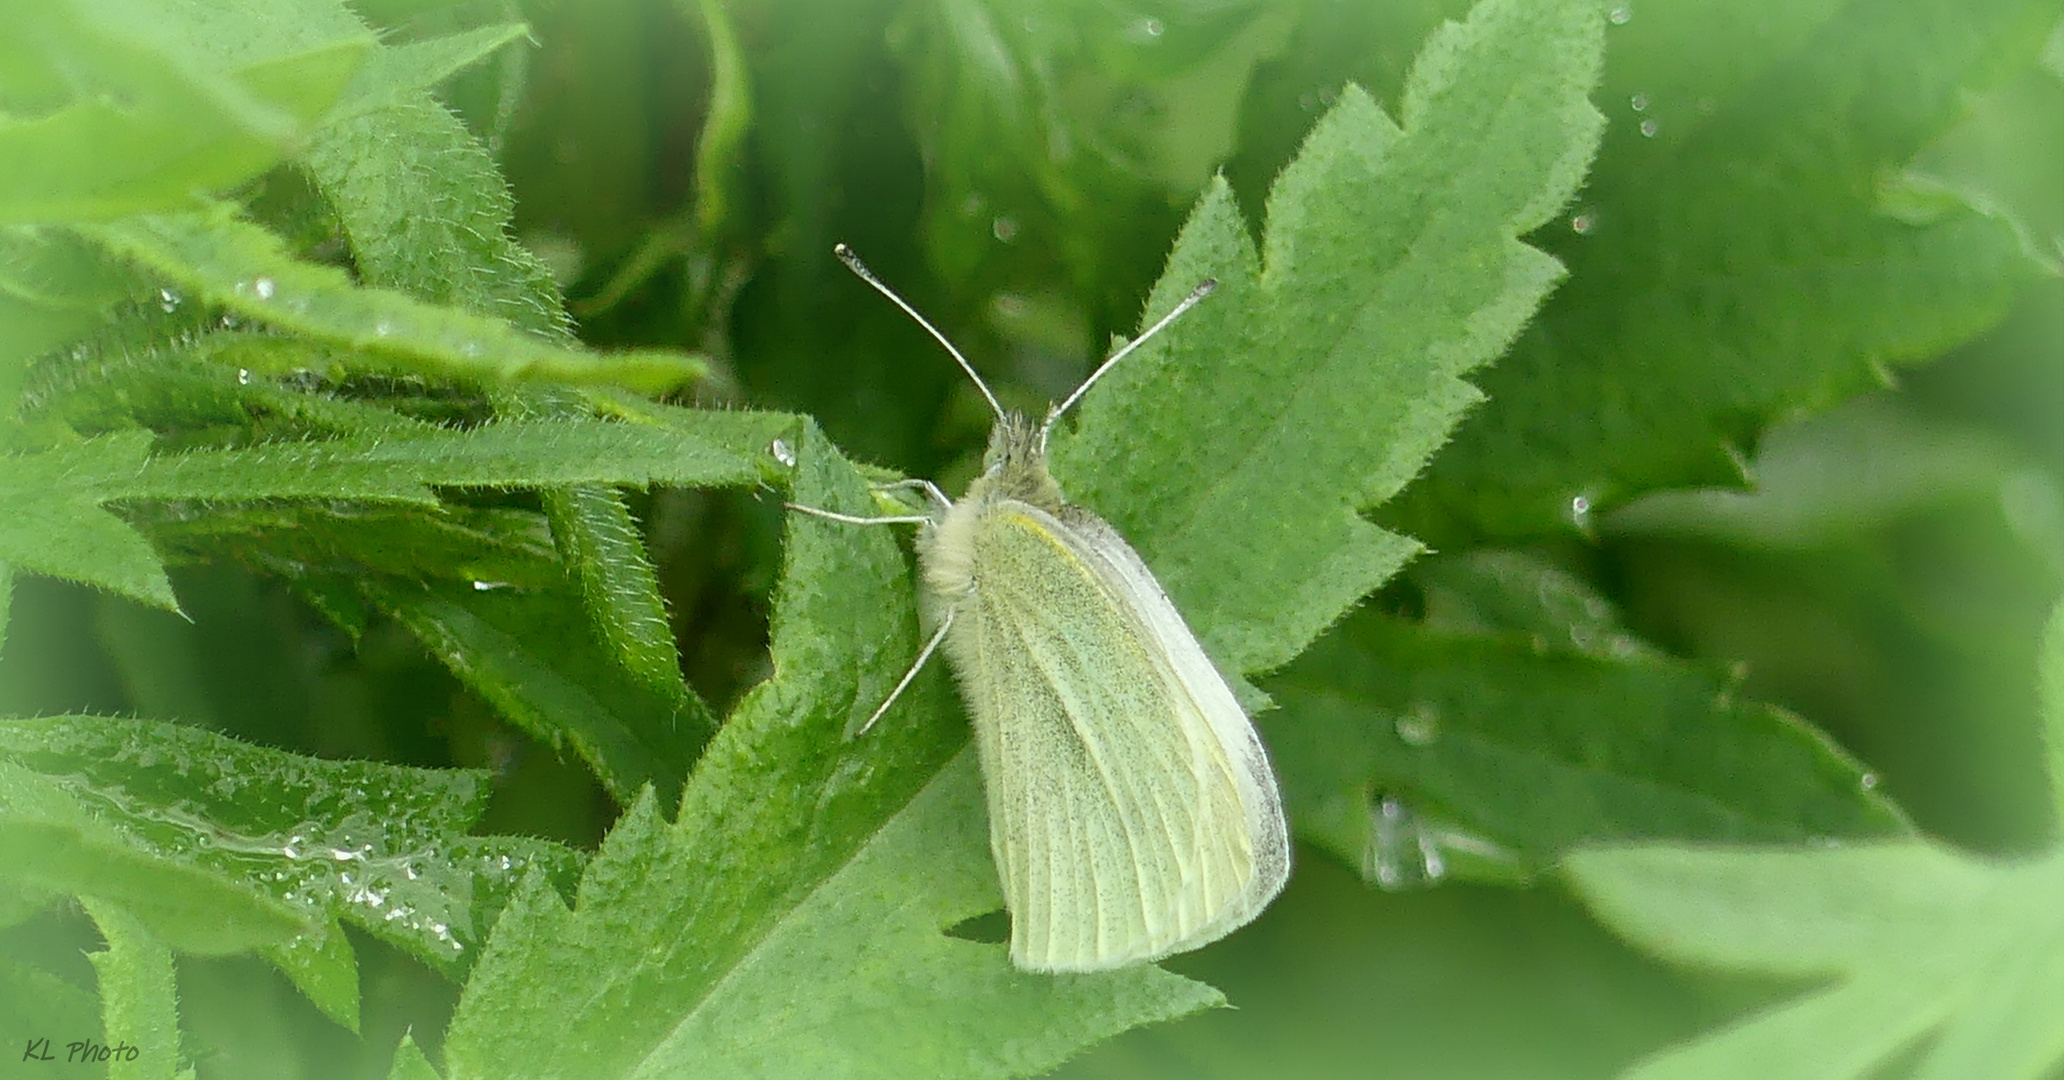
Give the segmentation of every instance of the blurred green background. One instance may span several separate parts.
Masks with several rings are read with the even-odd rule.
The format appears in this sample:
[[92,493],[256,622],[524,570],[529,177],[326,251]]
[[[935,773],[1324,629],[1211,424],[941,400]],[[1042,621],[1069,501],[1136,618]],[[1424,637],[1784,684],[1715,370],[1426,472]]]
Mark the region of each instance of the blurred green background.
[[[724,5],[642,0],[440,4],[361,0],[358,10],[399,40],[515,16],[532,24],[536,47],[510,49],[446,86],[443,97],[498,154],[515,195],[518,236],[555,270],[587,343],[706,349],[722,373],[697,401],[805,411],[853,456],[960,488],[987,431],[988,413],[927,337],[829,257],[844,240],[972,356],[1009,402],[1036,404],[1066,393],[1113,334],[1128,332],[1190,202],[1215,170],[1229,177],[1254,225],[1270,181],[1344,81],[1361,82],[1394,114],[1405,68],[1430,29],[1465,5],[1361,0],[1126,2],[782,0]],[[1601,513],[1591,526],[1498,537],[1543,551],[1604,589],[1643,637],[1680,656],[1739,666],[1739,694],[1795,709],[1861,759],[1924,831],[1984,853],[2027,852],[2050,842],[2032,678],[2036,631],[2064,581],[2064,244],[2064,49],[2054,33],[2043,61],[1997,74],[1910,164],[1915,175],[2013,220],[2041,265],[1998,320],[1865,396],[1809,403],[1739,450],[1762,485],[1756,493],[1670,492]],[[1552,886],[1380,892],[1320,851],[1303,850],[1289,893],[1249,931],[1168,966],[1219,985],[1237,1008],[1123,1036],[1062,1070],[1078,1077],[1596,1077],[1786,989],[1666,969],[1617,943]],[[306,754],[493,768],[498,791],[484,828],[594,844],[616,811],[586,773],[499,720],[395,625],[375,626],[357,648],[278,584],[234,565],[175,574],[191,622],[47,579],[18,579],[0,685],[0,713],[104,712],[179,719]],[[334,1028],[257,961],[184,961],[185,1009],[219,1076],[375,1075],[403,1027],[440,1028],[456,990],[378,942],[354,937],[367,971],[364,1042]],[[688,681],[720,711],[765,673],[765,620],[779,552],[778,506],[747,493],[667,492],[636,501],[669,597]],[[85,919],[56,915],[7,932],[6,947],[59,971],[84,968]],[[1607,75],[1660,62],[1635,39],[1611,36]],[[1619,139],[1648,113],[1608,88],[1597,99]],[[1614,24],[1637,28],[1680,4],[1614,9]],[[1460,526],[1432,539],[1451,552],[1488,540]],[[1410,607],[1404,584],[1371,606]],[[1582,233],[1558,222],[1551,249]]]

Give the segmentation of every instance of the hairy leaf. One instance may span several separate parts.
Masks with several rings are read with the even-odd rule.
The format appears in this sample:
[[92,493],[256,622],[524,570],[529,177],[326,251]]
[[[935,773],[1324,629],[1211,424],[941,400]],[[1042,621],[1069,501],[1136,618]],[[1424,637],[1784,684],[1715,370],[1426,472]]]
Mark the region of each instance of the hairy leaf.
[[103,1007],[103,1024],[112,1053],[108,1062],[109,1080],[173,1080],[179,1074],[180,1044],[172,952],[143,925],[112,903],[88,899],[85,905],[106,940],[107,949],[89,955],[97,975]]
[[[455,975],[471,964],[514,884],[533,866],[544,879],[569,875],[578,862],[572,851],[540,840],[465,835],[485,808],[485,774],[466,770],[430,770],[300,757],[181,725],[89,717],[60,717],[0,722],[0,774],[16,778],[36,799],[12,810],[45,834],[64,828],[90,844],[95,863],[77,856],[75,876],[50,882],[68,891],[113,899],[138,916],[164,908],[152,930],[173,946],[190,951],[224,951],[310,935],[290,948],[343,949],[334,920],[342,919]],[[124,886],[130,869],[152,889],[104,894],[104,885]],[[341,977],[333,961],[296,961],[302,971]],[[222,898],[235,898],[253,929],[239,932],[236,907]],[[40,863],[10,856],[6,863],[18,873]],[[312,997],[337,992],[318,986]]]
[[357,287],[338,269],[294,258],[276,235],[219,206],[203,212],[141,218],[85,227],[84,233],[111,252],[184,291],[246,318],[353,350],[353,363],[370,368],[476,380],[550,379],[589,384],[617,384],[651,390],[665,389],[703,376],[703,362],[689,355],[638,349],[605,356],[547,342],[493,318],[430,305],[391,290]]
[[[191,207],[197,193],[232,186],[270,166],[341,93],[373,42],[361,26],[331,25],[304,38],[237,49],[219,65],[195,53],[194,43],[210,41],[205,10],[197,5],[148,5],[109,0],[13,4],[0,15],[0,35],[12,40],[9,77],[0,98],[0,224],[104,220],[135,213]],[[14,70],[17,50],[27,63]],[[239,27],[228,36],[246,40]]]
[[[456,1016],[447,1049],[451,1077],[743,1075],[1019,1075],[1048,1068],[1085,1043],[1133,1024],[1192,1010],[1215,1000],[1209,990],[1150,968],[1057,980],[1013,971],[999,947],[945,937],[947,927],[998,906],[994,876],[983,842],[977,775],[936,676],[918,681],[879,727],[855,742],[841,735],[889,691],[915,648],[915,618],[901,560],[888,533],[795,516],[781,600],[774,617],[774,678],[751,692],[705,754],[670,825],[649,797],[632,807],[593,860],[572,909],[542,889],[529,891],[500,926]],[[797,438],[794,498],[820,508],[863,513],[871,503],[860,477],[811,429]],[[922,1033],[890,1018],[927,1016]]]
[[1639,847],[1586,850],[1570,856],[1566,873],[1579,894],[1609,926],[1645,948],[1685,963],[1816,980],[1821,988],[1647,1061],[1624,1075],[1633,1080],[1749,1075],[1779,1080],[1865,1077],[1926,1039],[1913,1075],[1924,1080],[2040,1080],[2064,1060],[2064,1025],[2053,1006],[2064,989],[2064,915],[2054,899],[2064,887],[2064,852],[2013,863],[1993,863],[1915,840],[1818,851]]
[[1901,4],[1821,2],[1636,7],[1613,34],[1615,61],[1606,93],[1619,110],[1582,203],[1563,226],[1537,238],[1570,266],[1571,279],[1482,384],[1494,403],[1466,424],[1401,506],[1382,517],[1434,542],[1567,531],[1604,506],[1659,487],[1739,483],[1738,459],[1771,422],[1884,384],[1890,367],[1930,358],[1994,323],[2033,270],[2010,227],[1955,201],[1925,200],[1897,211],[1891,175],[1956,121],[1964,97],[2032,58],[2059,15],[2052,0],[1932,0]]
[[1732,679],[1662,655],[1619,627],[1606,600],[1537,560],[1503,552],[1434,559],[1413,573],[1426,595],[1427,617],[1422,621],[1359,613],[1266,685],[1283,707],[1262,717],[1299,830],[1386,886],[1447,874],[1492,878],[1537,872],[1579,843],[1609,839],[1802,840],[1882,834],[1906,828],[1898,810],[1872,791],[1876,780],[1800,719],[1763,703],[1738,700]]
[[1213,613],[1203,639],[1220,664],[1243,673],[1277,668],[1418,550],[1415,542],[1360,521],[1355,512],[1390,497],[1425,463],[1478,393],[1460,378],[1501,351],[1562,272],[1556,261],[1516,239],[1544,222],[1576,189],[1603,122],[1585,97],[1597,76],[1602,22],[1591,5],[1488,3],[1433,35],[1414,66],[1398,123],[1353,88],[1319,124],[1273,190],[1259,259],[1222,182],[1210,189],[1182,233],[1148,310],[1162,312],[1205,277],[1218,281],[1217,292],[1106,380],[1083,404],[1080,430],[1055,446],[1055,473],[1075,498],[1107,515],[1140,552],[1184,611]]

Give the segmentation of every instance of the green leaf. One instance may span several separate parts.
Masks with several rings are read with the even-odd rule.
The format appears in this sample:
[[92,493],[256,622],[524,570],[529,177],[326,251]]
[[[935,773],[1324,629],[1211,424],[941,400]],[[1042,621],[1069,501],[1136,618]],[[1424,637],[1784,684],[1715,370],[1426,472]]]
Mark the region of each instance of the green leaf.
[[[312,935],[291,948],[321,952],[344,948],[335,923],[341,918],[453,975],[470,965],[513,885],[533,866],[546,878],[570,875],[578,859],[559,845],[521,838],[466,835],[485,807],[485,773],[304,758],[181,725],[89,717],[61,717],[0,722],[0,774],[14,783],[10,811],[41,836],[5,831],[28,851],[10,851],[4,863],[16,874],[72,892],[115,900],[140,917],[162,908],[153,932],[181,951],[226,952]],[[310,997],[337,1010],[339,953],[283,963],[287,973],[308,975]],[[68,834],[79,853],[63,858],[73,874],[60,879],[47,869],[53,844]]]
[[[1801,719],[1769,705],[1737,699],[1732,678],[1660,654],[1619,626],[1604,598],[1540,561],[1507,552],[1435,559],[1414,570],[1428,609],[1423,622],[1369,612],[1357,613],[1266,685],[1282,709],[1261,717],[1298,831],[1388,886],[1446,874],[1495,880],[1540,871],[1577,843],[1613,839],[1674,838],[1720,841],[1818,840],[1905,831],[1899,810],[1872,791],[1877,780]],[[1415,827],[1406,812],[1426,821],[1427,838],[1392,835]]]
[[[21,395],[29,360],[80,339],[102,326],[105,310],[134,290],[130,278],[76,239],[55,231],[13,227],[0,229],[0,415],[12,414]],[[0,450],[19,442],[20,431],[13,425],[0,425]]]
[[[529,27],[520,23],[504,23],[480,26],[432,38],[396,43],[382,42],[371,51],[344,96],[344,102],[325,119],[329,125],[349,118],[361,111],[399,105],[410,108],[423,101],[422,93],[529,35]],[[395,153],[408,154],[408,148],[391,148]]]
[[1771,422],[1883,385],[1892,366],[1925,360],[1993,325],[2034,270],[2009,225],[1940,199],[1923,212],[1890,213],[1897,194],[1885,182],[1956,120],[1966,98],[2033,58],[2058,16],[2052,0],[1923,0],[1890,8],[1867,2],[1763,3],[1627,8],[1633,16],[1614,30],[1614,61],[1604,94],[1617,115],[1573,223],[1537,237],[1570,266],[1570,280],[1482,385],[1494,403],[1464,426],[1403,504],[1383,518],[1432,541],[1563,532],[1587,525],[1586,514],[1658,487],[1740,483],[1738,458]]
[[319,932],[302,934],[283,944],[266,945],[260,949],[260,954],[277,968],[328,1018],[350,1031],[358,1032],[360,1019],[360,983],[356,953],[338,920],[332,916]]
[[439,1076],[415,1042],[412,1035],[405,1032],[396,1049],[387,1080],[440,1080]]
[[688,485],[735,483],[760,476],[760,464],[688,433],[684,426],[566,420],[490,425],[461,433],[427,428],[419,434],[377,434],[319,442],[272,443],[246,448],[148,457],[143,433],[105,436],[49,452],[11,456],[0,476],[0,503],[12,511],[0,527],[0,557],[30,570],[89,583],[163,607],[176,606],[156,556],[135,532],[101,506],[123,499],[250,499],[303,497],[433,503],[429,486],[533,486],[579,482]]
[[645,685],[674,702],[681,711],[694,715],[688,726],[713,731],[715,719],[683,682],[671,625],[655,571],[647,557],[642,533],[618,493],[605,487],[583,486],[547,490],[543,500],[562,559],[576,580],[590,627],[609,649],[613,659]]
[[205,212],[149,217],[81,228],[85,235],[110,251],[190,294],[246,318],[351,350],[351,363],[368,368],[474,380],[546,379],[582,384],[615,384],[648,390],[663,390],[704,376],[703,361],[689,355],[651,350],[633,350],[606,356],[548,342],[497,319],[429,305],[392,290],[356,287],[342,270],[294,258],[277,235],[218,206]]
[[1030,6],[1003,0],[950,0],[906,8],[888,34],[904,64],[908,120],[928,166],[922,222],[925,250],[936,273],[950,282],[1022,281],[1036,273],[1061,273],[1099,308],[1131,315],[1137,276],[1152,272],[1134,253],[1156,250],[1175,221],[1170,210],[1191,199],[1233,148],[1239,103],[1256,60],[1282,46],[1290,5],[1257,3],[1129,5],[1061,1]]
[[1601,532],[1612,537],[1699,539],[1751,550],[1809,551],[1959,498],[1992,498],[2020,457],[2003,441],[1986,432],[1944,425],[1898,399],[1858,399],[1828,412],[1770,430],[1750,468],[1758,483],[1754,491],[1705,488],[1656,492],[1614,512],[1601,522]]
[[2054,609],[2043,634],[2038,655],[2038,691],[2051,792],[2058,834],[2064,837],[2064,603]]
[[2039,1080],[2064,1060],[2064,1027],[2054,1006],[2064,988],[2064,918],[2055,899],[2064,889],[2064,851],[2012,863],[1982,860],[1915,840],[1818,851],[1636,847],[1584,850],[1569,857],[1566,874],[1581,897],[1610,927],[1645,948],[1680,962],[1820,981],[1823,987],[1660,1056],[1624,1074],[1630,1080],[1749,1075],[1779,1080],[1868,1076],[1913,1048],[1919,1048],[1918,1080]]
[[647,783],[674,800],[699,750],[716,725],[701,703],[660,691],[620,666],[617,655],[595,640],[579,595],[569,588],[516,590],[494,581],[436,587],[374,577],[357,582],[367,600],[400,621],[459,677],[507,718],[555,748],[568,742],[614,798],[628,806]]
[[302,163],[337,213],[363,282],[408,293],[420,300],[493,316],[557,342],[570,338],[567,319],[549,275],[537,258],[508,237],[506,229],[513,207],[504,181],[486,152],[448,111],[420,91],[412,100],[368,111],[322,128],[303,155]]
[[1394,494],[1444,441],[1463,409],[1480,396],[1459,377],[1498,354],[1562,272],[1558,263],[1515,238],[1543,223],[1575,190],[1603,122],[1584,96],[1597,77],[1602,21],[1589,3],[1521,4],[1492,1],[1430,38],[1409,79],[1400,124],[1391,122],[1358,88],[1345,93],[1275,184],[1259,261],[1223,182],[1213,184],[1184,229],[1148,310],[1164,312],[1203,278],[1217,279],[1217,292],[1110,376],[1083,404],[1079,432],[1055,443],[1054,471],[1076,500],[1105,514],[1142,554],[1222,666],[1243,673],[1277,668],[1418,550],[1416,543],[1365,523],[1355,513]]
[[10,456],[0,474],[0,501],[9,511],[0,521],[0,558],[27,571],[88,583],[162,607],[176,610],[177,603],[159,560],[141,536],[100,505],[107,497],[100,487],[140,468],[148,455],[149,435],[138,432],[98,438],[57,452]]
[[[0,20],[0,35],[34,46],[35,65],[10,78],[0,111],[0,223],[89,221],[192,206],[197,194],[228,187],[256,175],[280,159],[285,148],[337,99],[373,41],[363,28],[347,23],[298,41],[234,50],[235,56],[210,57],[195,44],[212,42],[201,5],[147,5],[108,0],[10,5]],[[253,37],[239,26],[230,37]]]
[[96,972],[103,1005],[103,1026],[108,1035],[110,1080],[172,1080],[178,1073],[180,1040],[172,953],[143,925],[115,904],[89,899],[84,902],[106,941],[107,949],[89,955]]
[[9,1017],[24,1044],[33,1038],[50,1038],[50,1054],[61,1059],[65,1043],[79,1037],[106,1042],[98,1003],[90,992],[16,956],[0,953],[0,1014]]
[[93,802],[68,785],[6,760],[0,762],[0,851],[6,874],[31,889],[87,895],[120,904],[151,927],[156,935],[184,951],[200,953],[233,952],[284,941],[310,928],[299,911],[246,885],[191,867],[134,842],[129,834],[95,814]]
[[[1077,1047],[1136,1023],[1177,1015],[1214,1002],[1210,990],[1151,968],[1059,979],[1016,973],[998,946],[949,939],[946,928],[999,906],[984,839],[978,777],[936,671],[917,681],[882,724],[859,741],[841,737],[893,687],[915,649],[915,619],[903,560],[888,532],[794,516],[773,632],[773,679],[752,691],[712,743],[685,792],[677,823],[668,824],[648,796],[623,817],[591,864],[572,910],[542,890],[530,890],[501,924],[459,1007],[446,1048],[451,1077],[695,1075],[1008,1076],[1049,1069]],[[823,509],[865,513],[872,503],[862,479],[811,428],[797,437],[794,499]],[[904,1026],[908,1016],[928,1018],[922,1032]]]

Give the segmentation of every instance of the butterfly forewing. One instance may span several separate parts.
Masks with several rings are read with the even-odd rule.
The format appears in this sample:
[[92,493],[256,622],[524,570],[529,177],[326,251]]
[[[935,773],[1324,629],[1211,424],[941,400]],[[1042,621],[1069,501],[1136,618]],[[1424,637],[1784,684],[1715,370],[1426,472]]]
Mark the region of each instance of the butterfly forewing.
[[1245,923],[1279,890],[1288,872],[1287,836],[1267,758],[1237,701],[1140,560],[1107,525],[1080,508],[1063,507],[1058,515],[1012,499],[981,506],[971,532],[970,592],[956,602],[947,645],[970,702],[988,794],[992,844],[1012,922],[1011,957],[1022,968],[1053,971],[1094,970],[1152,959],[1206,944]]

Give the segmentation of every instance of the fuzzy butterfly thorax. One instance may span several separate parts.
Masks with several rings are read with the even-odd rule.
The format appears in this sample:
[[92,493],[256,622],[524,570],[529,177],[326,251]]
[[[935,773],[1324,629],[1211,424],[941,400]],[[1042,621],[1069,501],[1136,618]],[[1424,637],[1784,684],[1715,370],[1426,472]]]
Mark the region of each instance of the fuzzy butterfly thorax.
[[1005,502],[1023,503],[1057,515],[1069,505],[1046,467],[1043,432],[1019,413],[1006,413],[994,427],[984,457],[984,472],[972,482],[960,500],[936,515],[934,524],[919,535],[919,549],[926,582],[934,596],[959,599],[974,587],[972,535],[984,513]]

